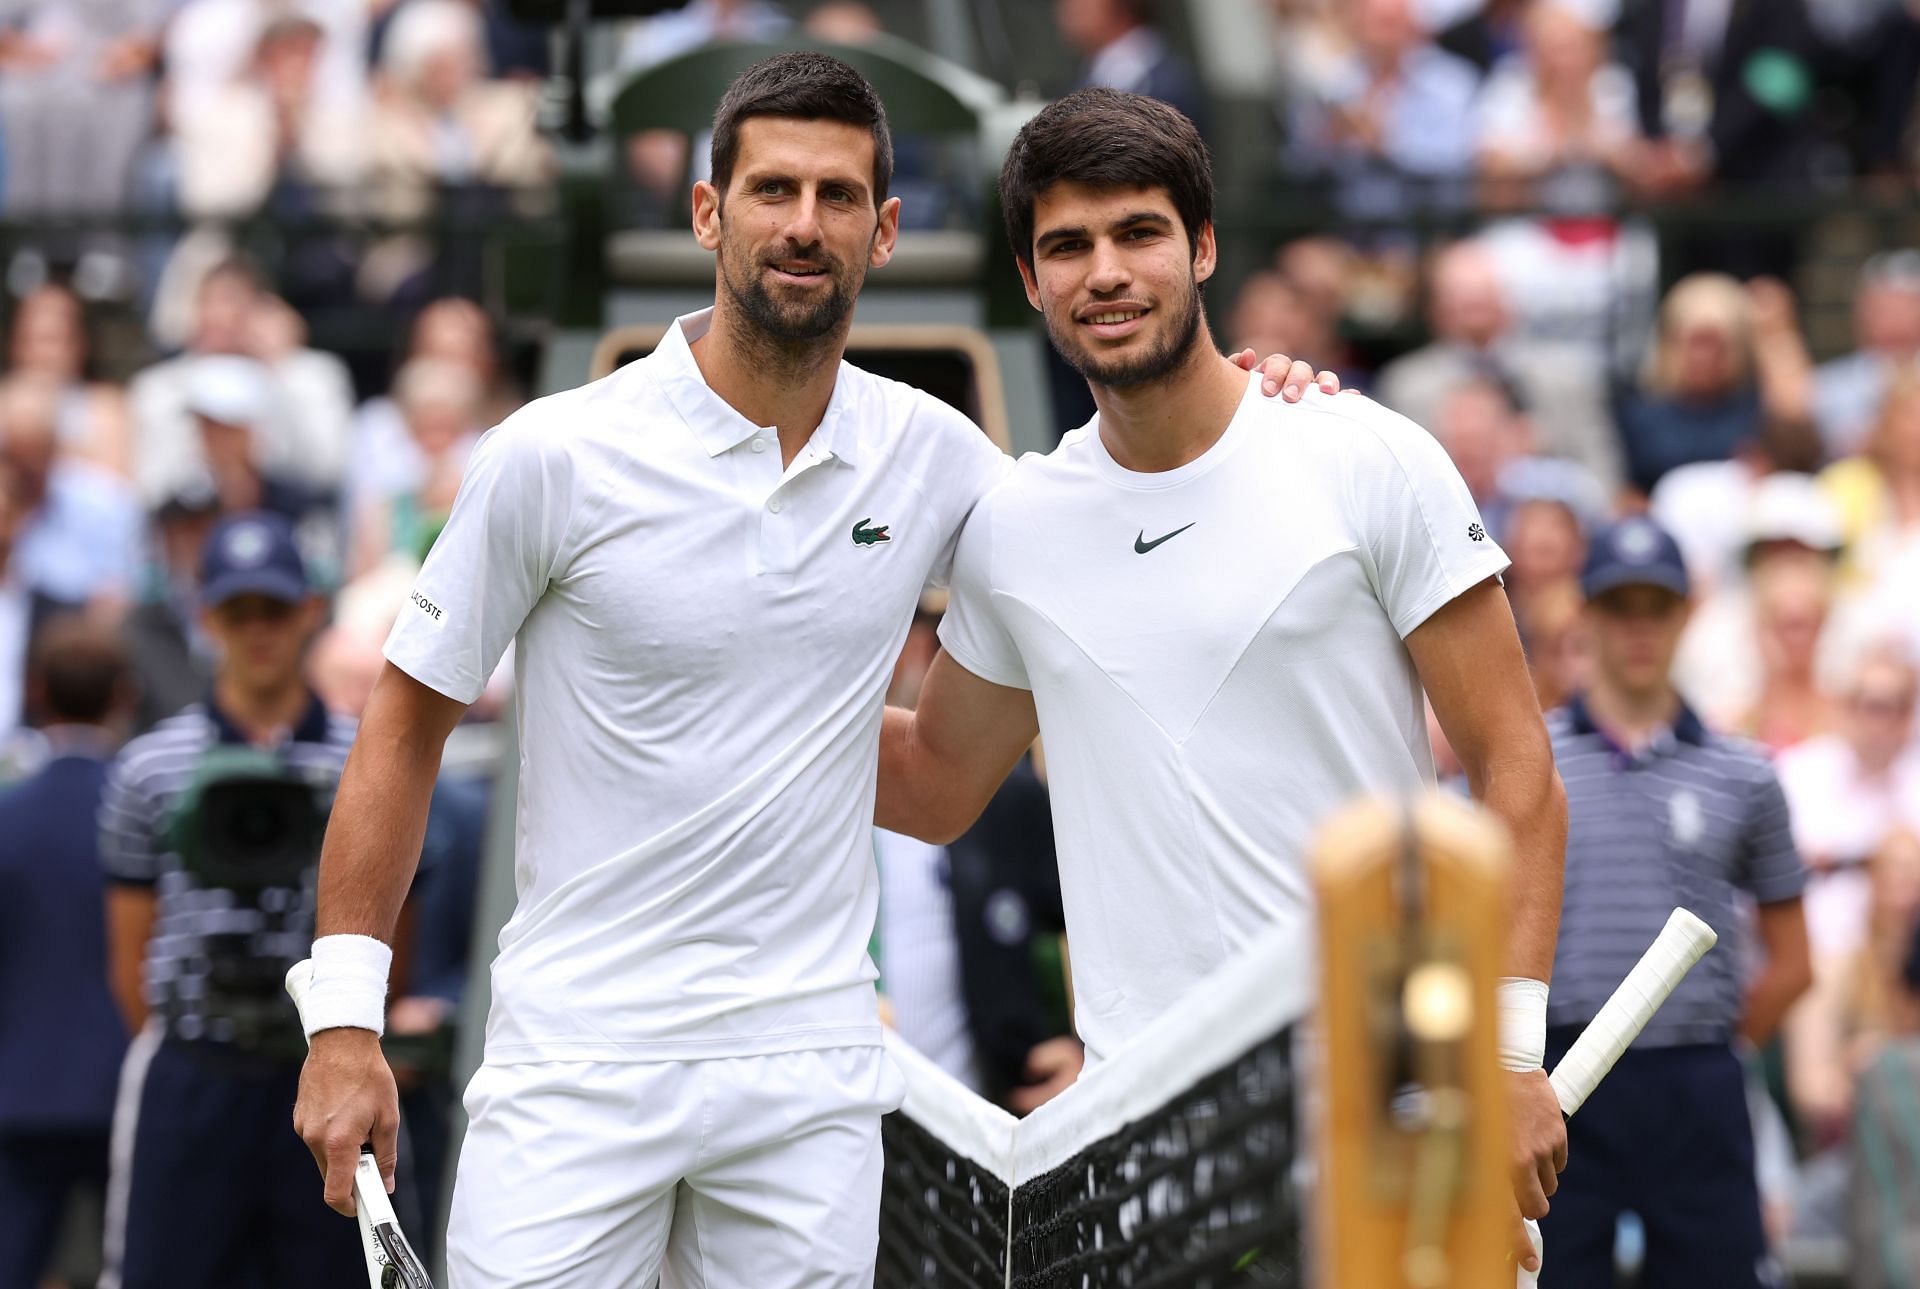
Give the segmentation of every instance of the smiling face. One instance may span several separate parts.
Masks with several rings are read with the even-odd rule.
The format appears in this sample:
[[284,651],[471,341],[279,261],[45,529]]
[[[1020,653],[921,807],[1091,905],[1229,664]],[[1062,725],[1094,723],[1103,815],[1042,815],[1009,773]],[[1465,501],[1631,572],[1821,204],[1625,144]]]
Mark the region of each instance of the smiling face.
[[869,129],[836,121],[757,116],[741,123],[738,154],[724,195],[708,183],[695,189],[695,229],[703,247],[717,252],[719,287],[730,304],[760,332],[788,343],[817,340],[845,326],[869,268],[883,266],[891,256],[898,225],[898,199],[877,202],[873,188],[874,140]]
[[1064,359],[1092,384],[1122,389],[1158,380],[1178,368],[1198,343],[1202,320],[1200,286],[1213,272],[1217,258],[1211,224],[1202,225],[1196,243],[1190,243],[1170,197],[1163,189],[1096,187],[1070,180],[1054,183],[1034,198],[1032,264],[1019,264],[1030,302],[1042,313],[1052,342]]

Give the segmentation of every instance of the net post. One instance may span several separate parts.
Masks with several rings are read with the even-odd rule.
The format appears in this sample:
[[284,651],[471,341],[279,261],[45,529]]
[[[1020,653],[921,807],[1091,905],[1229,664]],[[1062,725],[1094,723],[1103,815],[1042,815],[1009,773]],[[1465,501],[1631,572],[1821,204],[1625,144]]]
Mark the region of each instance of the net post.
[[1506,944],[1510,844],[1501,825],[1470,804],[1435,792],[1411,804],[1363,801],[1334,816],[1320,834],[1313,865],[1320,915],[1319,1101],[1325,1116],[1318,1129],[1317,1282],[1345,1289],[1431,1289],[1511,1283],[1509,1133],[1504,1084],[1499,1071],[1494,995]]

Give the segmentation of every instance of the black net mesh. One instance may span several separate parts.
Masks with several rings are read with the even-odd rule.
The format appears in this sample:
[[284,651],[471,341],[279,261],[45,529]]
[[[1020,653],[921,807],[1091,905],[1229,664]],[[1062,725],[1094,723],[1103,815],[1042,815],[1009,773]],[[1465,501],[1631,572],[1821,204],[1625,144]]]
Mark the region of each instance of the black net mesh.
[[959,1157],[930,1133],[901,1114],[888,1117],[886,1142],[888,1157],[881,1234],[879,1287],[1006,1285],[1004,1255],[1012,1261],[1011,1285],[1024,1289],[1095,1289],[1106,1286],[1178,1289],[1303,1285],[1299,1208],[1292,1177],[1297,1150],[1291,1030],[1282,1030],[1226,1067],[1170,1097],[1157,1111],[1087,1145],[1061,1166],[1019,1185],[1013,1193],[1011,1231],[1006,1231],[1006,1188],[989,1171]]
[[884,1176],[875,1289],[1004,1289],[1007,1239],[1008,1187],[993,1172],[958,1153],[902,1112],[883,1119]]

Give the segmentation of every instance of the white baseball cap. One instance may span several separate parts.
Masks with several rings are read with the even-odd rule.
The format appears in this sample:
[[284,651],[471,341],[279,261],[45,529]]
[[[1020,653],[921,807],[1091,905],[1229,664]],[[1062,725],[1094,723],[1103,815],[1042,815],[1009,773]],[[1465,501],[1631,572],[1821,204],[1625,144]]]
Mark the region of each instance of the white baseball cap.
[[1816,480],[1810,475],[1792,472],[1775,472],[1759,480],[1749,500],[1745,534],[1748,548],[1767,542],[1792,542],[1816,551],[1836,554],[1846,542],[1838,510]]
[[269,382],[266,369],[254,359],[232,355],[206,355],[195,360],[187,378],[186,405],[190,412],[225,425],[253,426],[263,417],[269,399]]

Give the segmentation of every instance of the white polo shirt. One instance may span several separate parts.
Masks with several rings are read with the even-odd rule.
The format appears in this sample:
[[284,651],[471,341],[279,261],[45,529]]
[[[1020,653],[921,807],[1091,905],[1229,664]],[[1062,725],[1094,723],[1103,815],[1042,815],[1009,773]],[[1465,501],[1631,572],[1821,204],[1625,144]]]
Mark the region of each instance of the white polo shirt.
[[1260,399],[1256,380],[1222,437],[1197,460],[1167,473],[1130,473],[1107,453],[1095,422],[1068,435],[1049,457],[1029,456],[979,505],[962,538],[941,640],[957,661],[989,682],[1032,690],[1045,740],[1079,1030],[1092,1055],[1106,1056],[1211,969],[1276,922],[1313,930],[1305,856],[1324,817],[1359,793],[1411,793],[1434,778],[1421,687],[1402,639],[1452,598],[1503,570],[1508,560],[1484,530],[1467,488],[1439,445],[1420,427],[1358,395],[1311,393],[1297,406]]
[[707,329],[710,311],[680,318],[655,353],[587,386],[530,403],[479,441],[451,514],[385,647],[389,660],[425,684],[461,702],[475,699],[509,641],[514,639],[520,757],[515,914],[501,933],[485,1053],[490,1063],[551,1059],[648,1060],[741,1055],[882,1042],[867,950],[878,897],[871,838],[880,718],[886,685],[924,584],[945,579],[955,535],[977,499],[1007,469],[1008,459],[961,414],[930,396],[843,363],[824,421],[784,473],[776,434],[741,417],[707,387],[687,345]]

